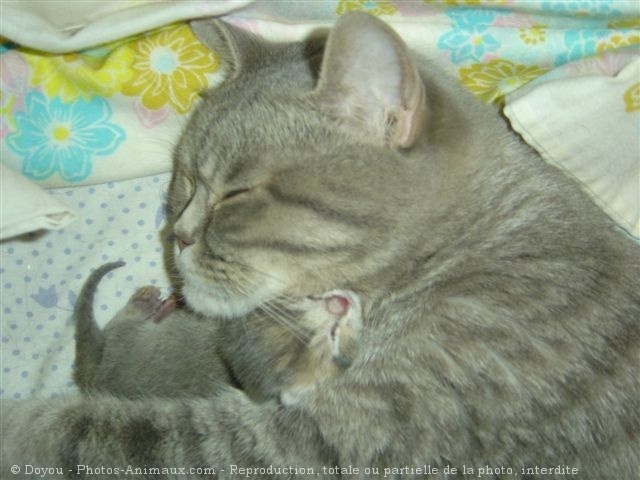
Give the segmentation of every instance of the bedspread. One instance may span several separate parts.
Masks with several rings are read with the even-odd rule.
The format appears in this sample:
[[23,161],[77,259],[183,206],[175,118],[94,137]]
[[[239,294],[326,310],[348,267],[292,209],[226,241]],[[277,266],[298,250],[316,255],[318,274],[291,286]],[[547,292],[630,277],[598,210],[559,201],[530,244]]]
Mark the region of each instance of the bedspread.
[[30,395],[58,395],[74,388],[70,379],[73,360],[73,328],[69,315],[88,272],[106,261],[125,260],[128,265],[109,274],[100,287],[96,302],[98,322],[105,323],[137,287],[150,283],[169,288],[161,247],[167,234],[164,222],[164,199],[169,179],[172,146],[204,89],[213,87],[224,78],[226,66],[194,38],[187,19],[214,15],[275,41],[296,40],[333,23],[338,16],[352,10],[365,10],[390,22],[415,50],[436,61],[482,101],[502,105],[513,126],[543,157],[576,177],[603,208],[632,235],[640,236],[640,9],[635,1],[609,0],[502,0],[392,1],[334,0],[305,2],[197,1],[165,2],[55,2],[3,1],[0,5],[0,146],[2,163],[30,184],[8,181],[8,173],[2,172],[0,296],[0,397],[20,398]]

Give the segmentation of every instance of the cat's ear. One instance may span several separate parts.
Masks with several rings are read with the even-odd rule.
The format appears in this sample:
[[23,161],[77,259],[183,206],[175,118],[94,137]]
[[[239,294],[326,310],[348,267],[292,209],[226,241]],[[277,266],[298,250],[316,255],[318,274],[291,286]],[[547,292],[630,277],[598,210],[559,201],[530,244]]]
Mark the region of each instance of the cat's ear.
[[373,16],[358,11],[341,17],[330,32],[316,94],[323,105],[339,116],[352,118],[364,126],[367,132],[392,147],[408,148],[412,146],[422,132],[427,115],[425,88],[408,48],[396,32],[387,25]]
[[241,73],[247,73],[261,66],[268,56],[268,51],[263,40],[250,33],[223,21],[208,18],[190,21],[190,27],[198,40],[219,56],[223,62],[229,66],[230,70],[229,79],[235,78]]

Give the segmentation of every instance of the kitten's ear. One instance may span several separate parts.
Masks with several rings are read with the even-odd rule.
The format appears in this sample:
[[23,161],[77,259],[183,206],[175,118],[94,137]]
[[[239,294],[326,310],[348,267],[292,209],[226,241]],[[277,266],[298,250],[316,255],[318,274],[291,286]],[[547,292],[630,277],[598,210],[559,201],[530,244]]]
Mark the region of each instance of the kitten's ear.
[[341,17],[330,32],[322,67],[320,80],[316,92],[322,105],[341,116],[350,117],[365,125],[368,134],[372,134],[389,146],[407,148],[413,145],[421,133],[427,114],[425,88],[408,48],[396,32],[387,25],[373,16],[358,11]]
[[190,21],[190,27],[198,40],[219,56],[223,62],[230,66],[229,80],[235,78],[241,73],[246,73],[260,66],[268,56],[268,52],[263,41],[251,33],[220,20],[208,18]]

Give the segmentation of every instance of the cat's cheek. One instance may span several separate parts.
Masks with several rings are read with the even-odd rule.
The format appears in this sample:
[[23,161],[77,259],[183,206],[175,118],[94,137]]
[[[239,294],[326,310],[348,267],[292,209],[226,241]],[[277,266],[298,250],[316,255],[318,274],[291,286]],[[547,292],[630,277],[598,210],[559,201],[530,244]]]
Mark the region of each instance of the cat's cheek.
[[[247,314],[259,306],[281,295],[291,283],[285,272],[274,267],[263,258],[254,258],[247,263],[257,263],[261,267],[254,269],[254,277],[248,277],[244,271],[235,275],[231,267],[224,282],[220,280],[216,281],[212,279],[217,277],[213,272],[203,271],[203,266],[199,260],[200,254],[198,244],[187,246],[181,250],[176,247],[174,263],[183,281],[182,292],[186,303],[194,310],[203,315],[230,318],[237,318]],[[258,272],[268,272],[267,274]]]

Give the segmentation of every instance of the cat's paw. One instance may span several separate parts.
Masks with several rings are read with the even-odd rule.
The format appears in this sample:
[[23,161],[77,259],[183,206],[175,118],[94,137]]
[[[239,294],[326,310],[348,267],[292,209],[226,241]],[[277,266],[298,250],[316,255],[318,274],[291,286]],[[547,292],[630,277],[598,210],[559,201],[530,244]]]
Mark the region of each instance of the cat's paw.
[[167,298],[163,300],[159,289],[153,286],[144,286],[136,291],[129,301],[128,307],[137,309],[143,316],[150,318],[155,322],[160,322],[175,309],[178,303],[177,299],[175,295],[171,295]]

